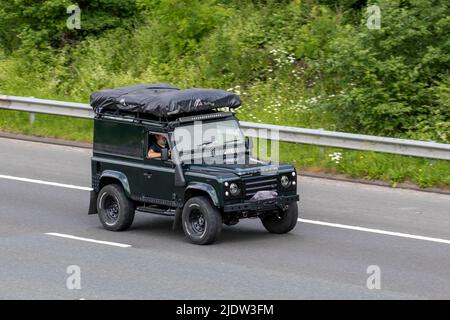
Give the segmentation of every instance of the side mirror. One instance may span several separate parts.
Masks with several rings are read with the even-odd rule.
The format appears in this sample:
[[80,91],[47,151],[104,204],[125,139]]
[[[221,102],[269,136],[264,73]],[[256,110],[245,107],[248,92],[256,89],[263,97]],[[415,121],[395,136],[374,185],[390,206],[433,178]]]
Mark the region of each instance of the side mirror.
[[172,156],[173,162],[175,165],[175,173],[174,182],[175,186],[180,187],[184,187],[186,184],[184,173],[182,165],[182,161],[179,157],[179,155],[175,145],[174,144],[172,151]]
[[169,158],[169,152],[168,148],[162,148],[161,151],[161,160],[163,161],[167,161]]

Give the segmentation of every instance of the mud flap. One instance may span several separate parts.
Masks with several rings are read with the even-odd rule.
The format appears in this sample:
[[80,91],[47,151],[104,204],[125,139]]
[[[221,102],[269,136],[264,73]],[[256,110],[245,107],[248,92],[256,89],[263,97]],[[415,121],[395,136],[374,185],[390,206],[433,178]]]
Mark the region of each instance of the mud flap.
[[97,214],[97,201],[98,193],[93,190],[91,191],[90,192],[90,201],[88,215]]
[[181,220],[182,212],[182,208],[178,208],[175,210],[175,214],[174,221],[172,226],[172,230],[174,230],[174,231],[180,228],[181,226]]

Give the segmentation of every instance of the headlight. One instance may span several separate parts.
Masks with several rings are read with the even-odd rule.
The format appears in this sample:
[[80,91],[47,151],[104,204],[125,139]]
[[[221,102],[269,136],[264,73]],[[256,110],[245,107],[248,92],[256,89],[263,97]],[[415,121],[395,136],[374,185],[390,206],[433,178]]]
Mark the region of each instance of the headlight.
[[284,174],[281,178],[281,185],[285,188],[289,187],[290,186],[290,182],[289,178],[285,175]]
[[239,194],[240,190],[237,184],[235,183],[231,183],[229,187],[229,188],[231,195],[235,196]]

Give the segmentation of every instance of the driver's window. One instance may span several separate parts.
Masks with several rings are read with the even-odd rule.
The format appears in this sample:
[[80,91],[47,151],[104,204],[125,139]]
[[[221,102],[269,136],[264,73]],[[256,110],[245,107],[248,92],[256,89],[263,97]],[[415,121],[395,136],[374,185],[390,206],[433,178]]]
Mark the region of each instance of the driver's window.
[[161,149],[165,148],[169,148],[166,135],[155,133],[149,133],[148,139],[147,158],[152,159],[161,159]]

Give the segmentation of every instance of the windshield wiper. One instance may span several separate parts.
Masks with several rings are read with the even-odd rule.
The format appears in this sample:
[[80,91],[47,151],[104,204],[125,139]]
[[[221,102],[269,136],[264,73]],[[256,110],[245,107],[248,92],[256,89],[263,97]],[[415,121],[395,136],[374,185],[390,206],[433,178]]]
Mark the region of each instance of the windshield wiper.
[[215,142],[214,138],[213,140],[205,142],[201,144],[197,145],[197,147],[202,146],[208,145],[214,142]]
[[223,145],[236,142],[240,142],[239,141],[238,139],[235,139],[233,140],[228,141],[222,143],[225,144]]
[[[217,141],[213,139],[213,140],[205,142],[201,144],[197,145],[197,147],[202,146],[209,145],[215,142],[217,142]],[[230,144],[235,142],[239,142],[238,138],[233,140],[227,141],[222,143],[222,145],[225,145]]]

